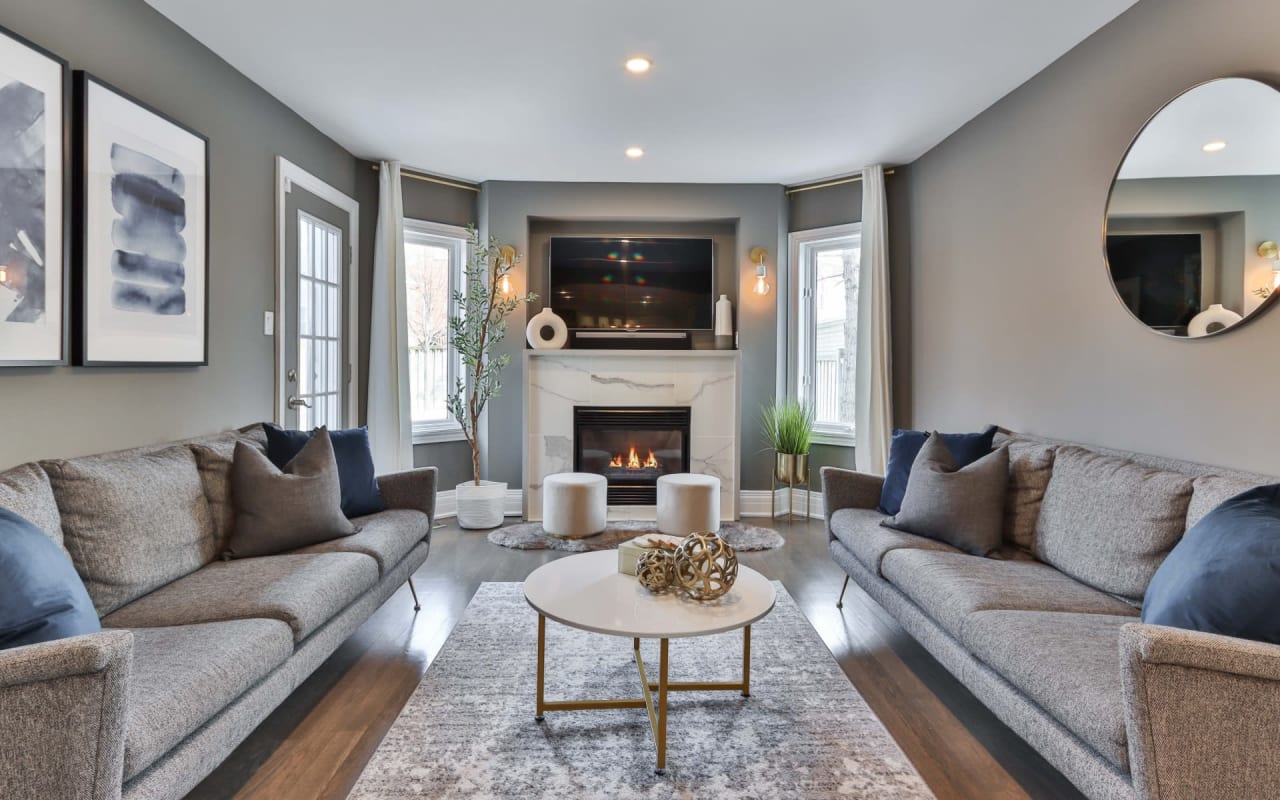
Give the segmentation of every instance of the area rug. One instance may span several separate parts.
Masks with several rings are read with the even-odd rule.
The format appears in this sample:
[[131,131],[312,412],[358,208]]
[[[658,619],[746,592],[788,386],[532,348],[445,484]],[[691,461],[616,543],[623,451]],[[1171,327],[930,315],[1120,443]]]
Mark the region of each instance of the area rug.
[[[562,539],[547,535],[539,522],[519,523],[494,530],[488,534],[488,541],[493,544],[515,549],[552,549],[570,552],[584,552],[617,548],[619,544],[640,535],[659,533],[654,521],[608,521],[605,532],[583,539]],[[719,533],[730,546],[739,551],[752,551],[778,548],[784,544],[784,539],[776,530],[735,521],[722,523]]]
[[[518,583],[484,583],[365,769],[349,797],[355,800],[400,800],[406,798],[740,798],[866,798],[879,800],[933,798],[921,778],[837,665],[829,651],[780,583],[774,582],[779,598],[774,610],[752,628],[752,697],[746,700],[731,692],[675,693],[669,701],[667,773],[654,774],[655,751],[644,710],[548,712],[543,723],[534,722],[537,620]],[[547,623],[547,699],[637,697],[639,681],[627,641]],[[671,641],[671,680],[734,680],[740,667],[741,633]],[[657,641],[643,643],[645,664],[658,665]]]

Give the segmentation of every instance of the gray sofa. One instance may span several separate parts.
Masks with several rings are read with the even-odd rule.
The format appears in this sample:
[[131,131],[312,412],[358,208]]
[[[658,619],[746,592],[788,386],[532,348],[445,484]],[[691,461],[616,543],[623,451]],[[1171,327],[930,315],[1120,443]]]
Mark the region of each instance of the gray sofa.
[[389,510],[356,520],[363,529],[356,535],[279,556],[218,561],[233,520],[229,467],[238,438],[266,447],[261,425],[204,438],[89,457],[29,464],[0,473],[0,504],[32,520],[69,554],[102,619],[102,633],[0,651],[0,798],[168,800],[182,797],[208,774],[418,568],[427,557],[436,490],[434,467],[379,477],[378,481]]
[[828,467],[822,473],[829,546],[834,560],[975,695],[1088,796],[1096,799],[1227,800],[1280,797],[1280,646],[1140,623],[1142,594],[1159,564],[1187,529],[1227,497],[1276,478],[1002,432],[996,443],[1010,446],[1010,480],[1000,558],[977,558],[938,542],[882,527],[877,510],[882,478]]

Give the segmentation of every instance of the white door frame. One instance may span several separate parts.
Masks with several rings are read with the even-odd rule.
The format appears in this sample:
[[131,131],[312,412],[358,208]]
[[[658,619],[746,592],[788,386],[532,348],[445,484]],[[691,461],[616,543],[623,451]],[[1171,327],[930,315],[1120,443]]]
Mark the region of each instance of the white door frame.
[[358,321],[359,266],[358,253],[359,231],[359,205],[357,201],[283,157],[276,156],[276,241],[276,266],[275,331],[276,344],[275,397],[275,423],[283,424],[286,414],[285,345],[286,315],[292,311],[284,307],[286,293],[286,199],[294,184],[345,211],[349,219],[349,233],[350,264],[345,286],[348,298],[345,311],[347,318],[347,360],[350,365],[349,378],[344,392],[347,405],[347,425],[354,428],[358,423],[358,386],[359,364]]

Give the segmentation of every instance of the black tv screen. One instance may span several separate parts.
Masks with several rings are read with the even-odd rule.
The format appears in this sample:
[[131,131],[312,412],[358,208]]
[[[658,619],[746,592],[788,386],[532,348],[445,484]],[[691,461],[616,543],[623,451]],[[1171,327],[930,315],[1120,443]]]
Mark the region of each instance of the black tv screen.
[[709,238],[622,238],[552,237],[550,243],[550,292],[545,302],[574,329],[607,330],[711,330],[714,296],[714,241]]

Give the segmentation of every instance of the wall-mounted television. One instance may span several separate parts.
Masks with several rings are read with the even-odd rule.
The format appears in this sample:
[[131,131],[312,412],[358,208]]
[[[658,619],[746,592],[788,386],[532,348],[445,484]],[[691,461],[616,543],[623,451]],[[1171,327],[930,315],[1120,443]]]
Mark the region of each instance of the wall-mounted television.
[[574,330],[661,331],[688,331],[709,330],[713,328],[714,284],[714,241],[710,238],[643,237],[594,237],[562,236],[550,238],[548,297],[544,301]]

